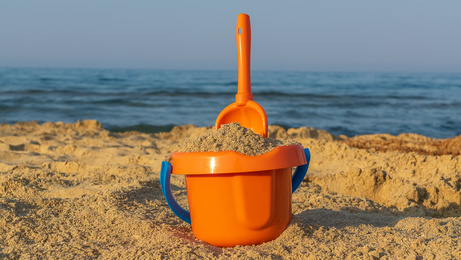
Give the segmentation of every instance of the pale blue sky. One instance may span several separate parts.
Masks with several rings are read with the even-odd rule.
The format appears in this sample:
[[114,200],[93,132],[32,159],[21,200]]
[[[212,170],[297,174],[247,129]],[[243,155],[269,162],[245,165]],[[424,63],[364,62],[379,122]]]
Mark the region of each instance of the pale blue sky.
[[0,8],[0,67],[61,67],[116,68],[191,69],[237,69],[235,37],[235,27],[237,15],[242,12],[250,15],[252,27],[252,70],[355,71],[434,72],[461,72],[461,1],[394,0],[378,1],[313,1],[301,0],[287,1],[263,0],[231,1],[142,0],[134,1],[102,0],[92,1],[33,0],[15,1],[2,1]]

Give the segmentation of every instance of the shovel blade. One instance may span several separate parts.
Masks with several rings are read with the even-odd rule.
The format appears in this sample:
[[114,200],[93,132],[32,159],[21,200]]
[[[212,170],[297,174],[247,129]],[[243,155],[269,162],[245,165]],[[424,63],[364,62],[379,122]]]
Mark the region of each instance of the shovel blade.
[[265,138],[267,137],[267,128],[268,130],[267,116],[265,110],[257,103],[253,101],[249,101],[244,105],[238,106],[237,103],[233,103],[228,106],[221,111],[217,118],[215,125],[215,129],[219,129],[222,124],[228,124],[233,122],[238,123],[242,126],[250,129],[254,132],[261,135]]

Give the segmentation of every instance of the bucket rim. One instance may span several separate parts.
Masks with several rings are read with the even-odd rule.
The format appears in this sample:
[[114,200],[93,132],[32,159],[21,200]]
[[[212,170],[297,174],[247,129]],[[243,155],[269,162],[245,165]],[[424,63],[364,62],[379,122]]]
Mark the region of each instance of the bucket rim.
[[279,146],[268,152],[261,155],[253,156],[245,155],[234,151],[204,152],[172,153],[172,174],[182,175],[215,174],[223,174],[262,171],[293,167],[303,165],[307,163],[302,145],[296,145]]

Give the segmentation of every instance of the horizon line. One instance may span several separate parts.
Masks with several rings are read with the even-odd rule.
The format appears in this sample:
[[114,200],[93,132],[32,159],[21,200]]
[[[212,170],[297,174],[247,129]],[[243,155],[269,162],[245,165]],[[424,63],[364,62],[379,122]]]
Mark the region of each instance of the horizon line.
[[[238,72],[238,69],[225,69],[205,68],[201,69],[193,68],[195,69],[179,68],[169,68],[127,67],[126,68],[120,67],[96,67],[68,66],[64,66],[60,67],[54,66],[6,66],[0,65],[0,69],[61,69],[65,70],[69,69],[84,70],[130,70],[163,71],[215,71]],[[461,74],[461,71],[456,72],[454,71],[440,71],[436,72],[432,71],[402,71],[380,70],[323,70],[293,69],[252,69],[251,72],[295,72],[318,73],[364,73],[387,74],[385,73],[394,74]]]

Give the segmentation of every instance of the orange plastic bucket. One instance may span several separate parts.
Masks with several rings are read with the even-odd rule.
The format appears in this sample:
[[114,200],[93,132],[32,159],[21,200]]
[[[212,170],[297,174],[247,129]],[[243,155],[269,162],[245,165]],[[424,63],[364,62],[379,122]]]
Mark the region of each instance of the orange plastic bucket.
[[[167,162],[162,162],[161,177],[162,191],[172,211],[183,220],[192,224],[192,230],[196,238],[203,240],[213,245],[225,247],[240,245],[258,244],[275,239],[285,230],[291,219],[291,195],[305,176],[310,158],[309,150],[297,145],[275,147],[271,152],[258,156],[246,156],[233,151],[215,152],[172,153],[172,165]],[[180,174],[186,176],[186,183],[190,213],[182,208],[173,198],[170,188],[170,174]],[[291,170],[293,166],[298,166],[293,175]]]

